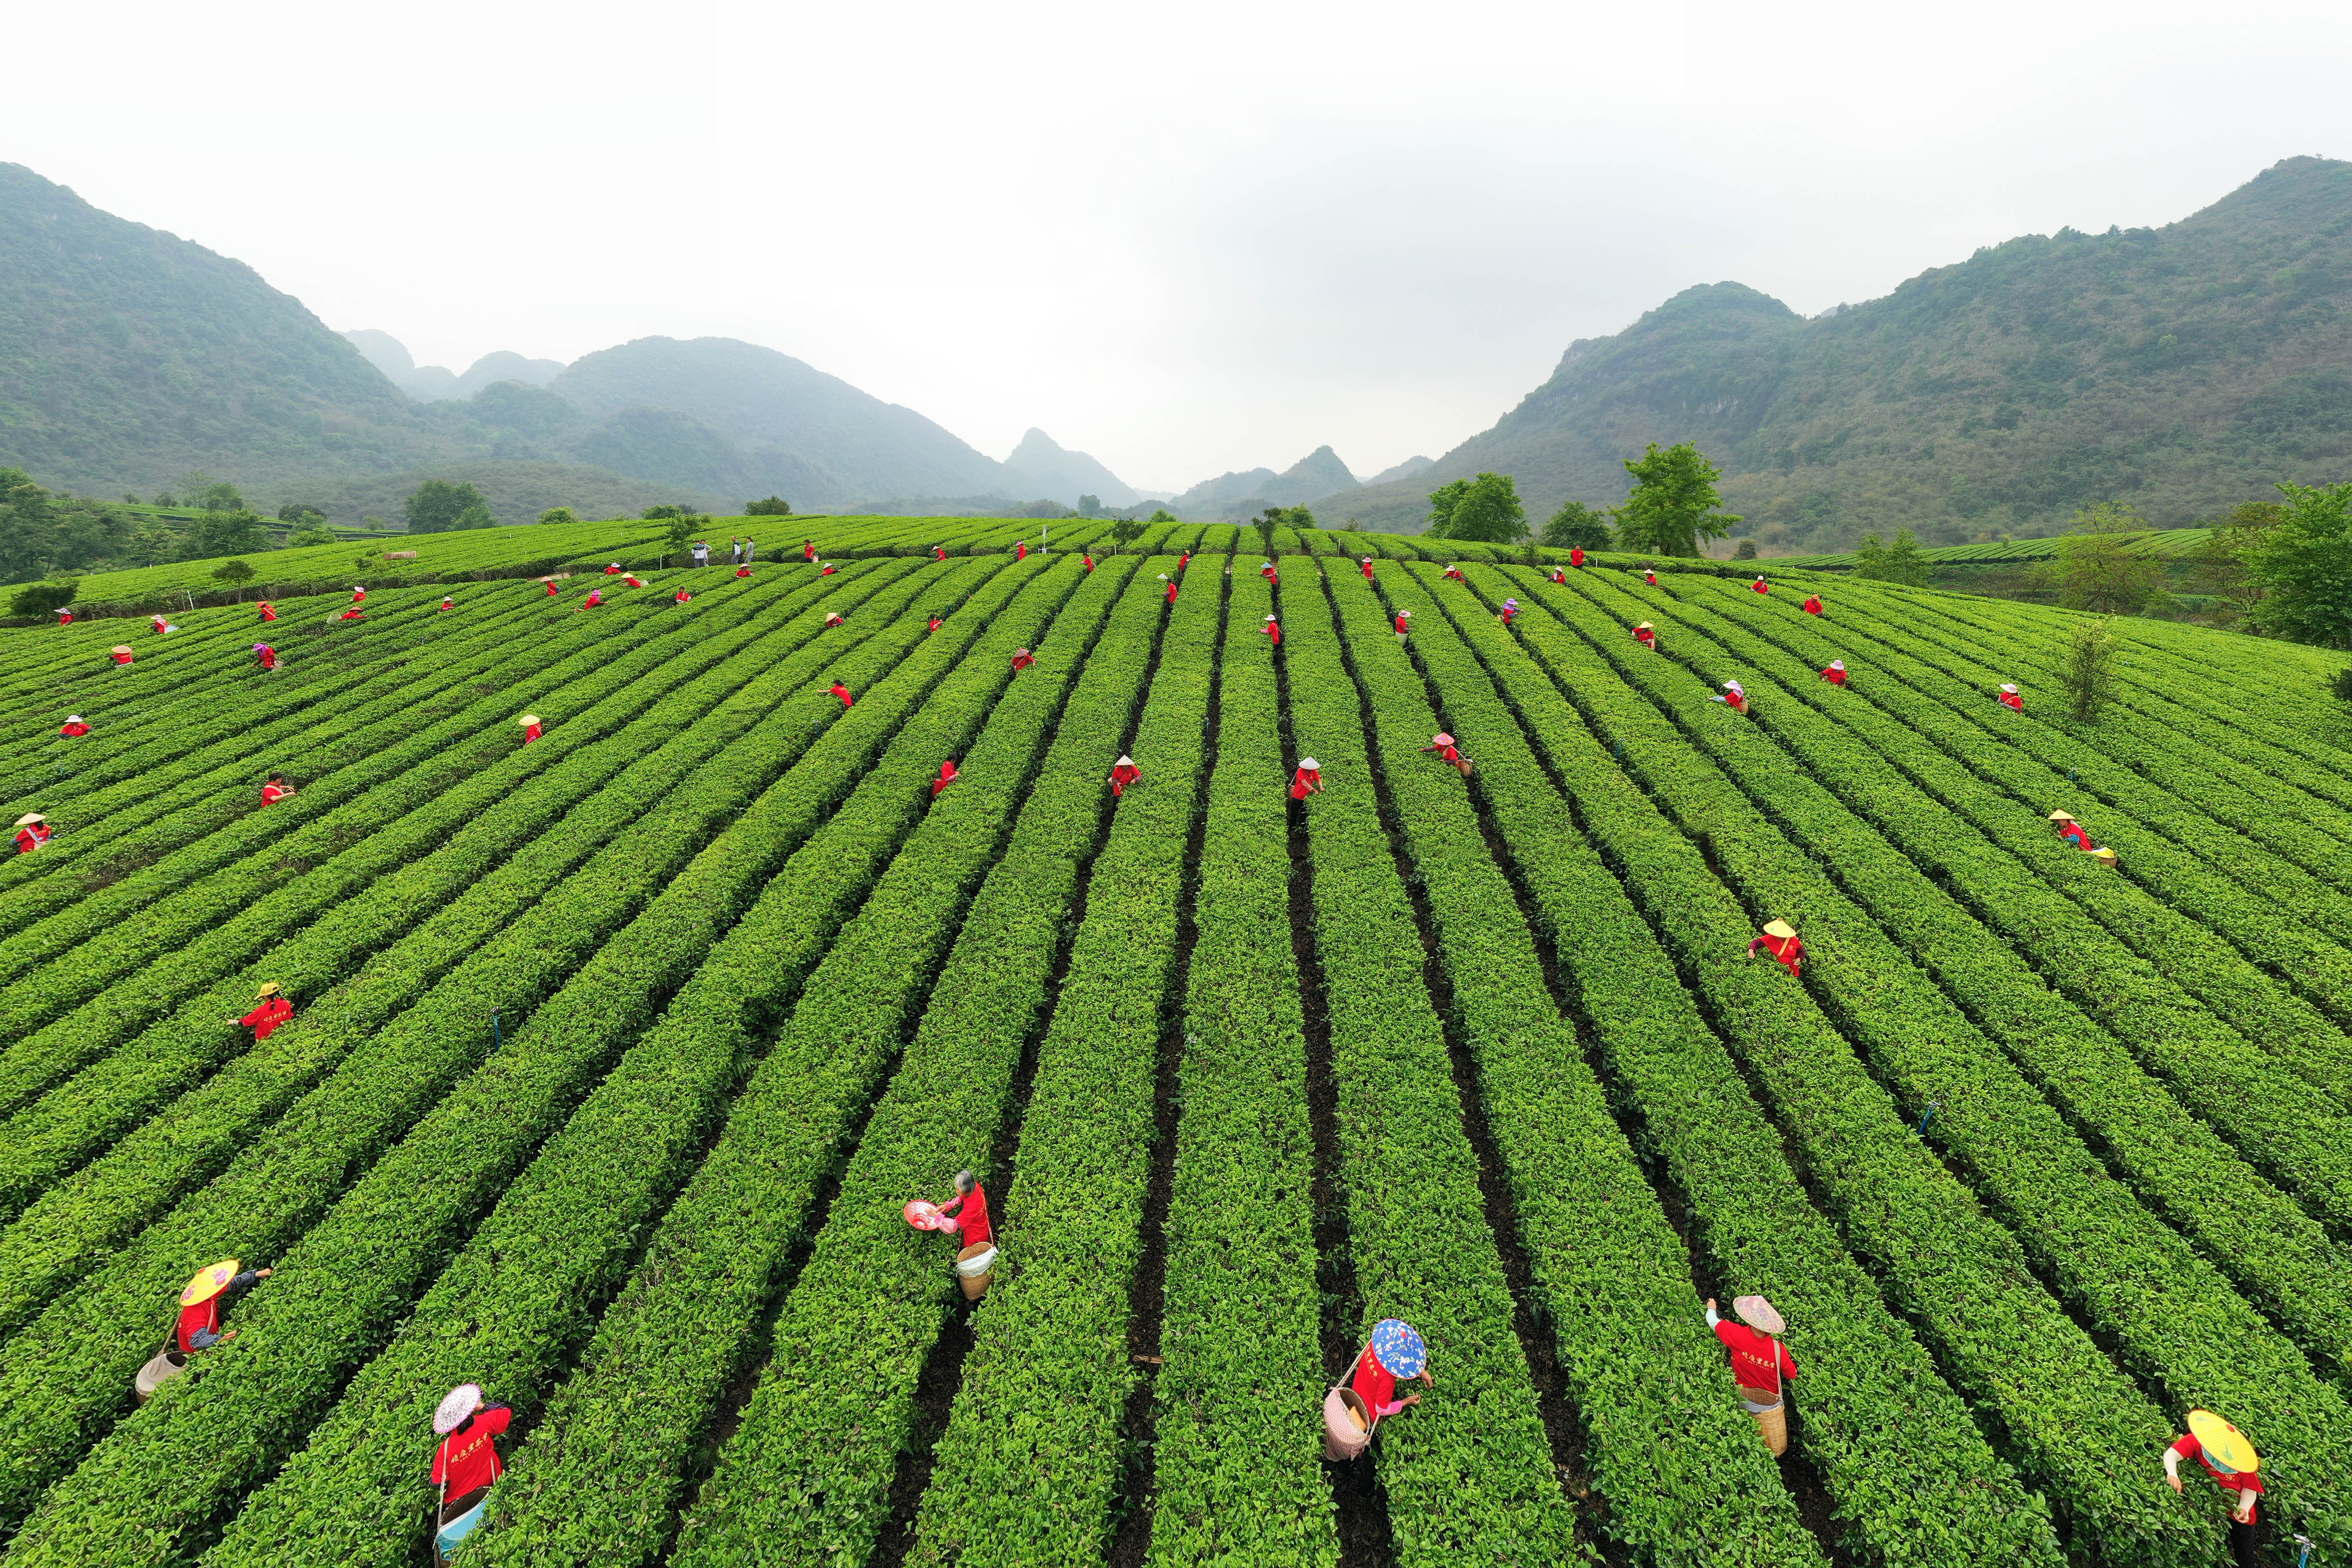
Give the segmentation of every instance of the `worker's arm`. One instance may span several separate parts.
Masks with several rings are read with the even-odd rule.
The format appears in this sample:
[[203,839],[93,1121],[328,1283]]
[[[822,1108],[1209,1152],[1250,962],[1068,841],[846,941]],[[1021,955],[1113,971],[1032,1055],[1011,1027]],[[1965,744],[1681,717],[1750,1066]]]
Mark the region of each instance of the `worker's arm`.
[[2168,1482],[2177,1493],[2184,1489],[2179,1471],[2179,1457],[2176,1449],[2168,1447],[2163,1453],[2163,1466]]
[[1705,1304],[1705,1321],[1711,1330],[1717,1327],[1721,1321],[1715,1299],[1709,1298]]

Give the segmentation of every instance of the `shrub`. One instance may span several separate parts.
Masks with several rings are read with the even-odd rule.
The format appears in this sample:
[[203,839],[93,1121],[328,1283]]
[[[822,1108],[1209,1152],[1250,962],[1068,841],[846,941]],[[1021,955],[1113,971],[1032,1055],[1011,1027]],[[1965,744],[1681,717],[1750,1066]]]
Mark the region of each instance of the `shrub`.
[[2062,686],[2066,693],[2070,716],[2085,723],[2096,722],[2100,712],[2116,696],[2116,640],[2106,619],[2086,621],[2077,627],[2059,672]]
[[772,495],[764,499],[747,502],[743,513],[748,516],[792,516],[792,507],[788,501],[779,496]]
[[18,616],[37,616],[49,613],[72,604],[79,585],[70,579],[58,582],[30,584],[15,591],[11,600],[12,613]]

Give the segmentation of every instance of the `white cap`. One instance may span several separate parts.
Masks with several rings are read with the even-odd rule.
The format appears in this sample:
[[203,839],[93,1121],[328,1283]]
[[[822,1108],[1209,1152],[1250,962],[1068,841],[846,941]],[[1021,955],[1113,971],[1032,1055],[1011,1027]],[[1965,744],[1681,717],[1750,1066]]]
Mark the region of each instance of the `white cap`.
[[1844,667],[1843,659],[1833,659],[1829,666],[1830,668],[1843,670]]
[[78,714],[69,714],[66,721],[68,722],[82,722],[82,716]]
[[1269,623],[1274,622],[1277,619],[1274,614],[1269,614],[1264,618]]

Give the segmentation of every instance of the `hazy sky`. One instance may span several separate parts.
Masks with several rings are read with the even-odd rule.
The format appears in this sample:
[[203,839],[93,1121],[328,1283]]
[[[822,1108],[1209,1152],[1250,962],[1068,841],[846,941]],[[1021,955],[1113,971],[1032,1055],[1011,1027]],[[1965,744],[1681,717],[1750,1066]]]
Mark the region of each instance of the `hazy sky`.
[[1734,278],[1811,314],[2019,233],[2160,224],[2187,215],[2289,154],[2352,155],[2341,83],[2352,53],[2352,5],[2250,0],[2236,4],[1694,5],[1102,5],[450,3],[359,5],[229,3],[13,8],[0,152],[106,208],[246,260],[336,328],[379,327],[453,370],[496,348],[563,360],[639,335],[730,335],[773,347],[927,415],[999,458],[1034,424],[1139,485],[1176,489],[1227,468],[1285,465],[1326,441],[1360,475],[1484,429],[1548,374],[1570,340],[1612,332],[1680,288]]

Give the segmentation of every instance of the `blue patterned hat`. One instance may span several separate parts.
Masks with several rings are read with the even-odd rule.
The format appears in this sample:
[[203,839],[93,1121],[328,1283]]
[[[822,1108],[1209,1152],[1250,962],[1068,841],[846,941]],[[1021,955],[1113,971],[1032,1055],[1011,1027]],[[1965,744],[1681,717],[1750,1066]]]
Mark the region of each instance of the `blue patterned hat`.
[[1416,1331],[1400,1320],[1389,1319],[1377,1323],[1371,1334],[1370,1344],[1375,1355],[1384,1368],[1401,1380],[1418,1376],[1426,1367],[1427,1353],[1424,1342]]

